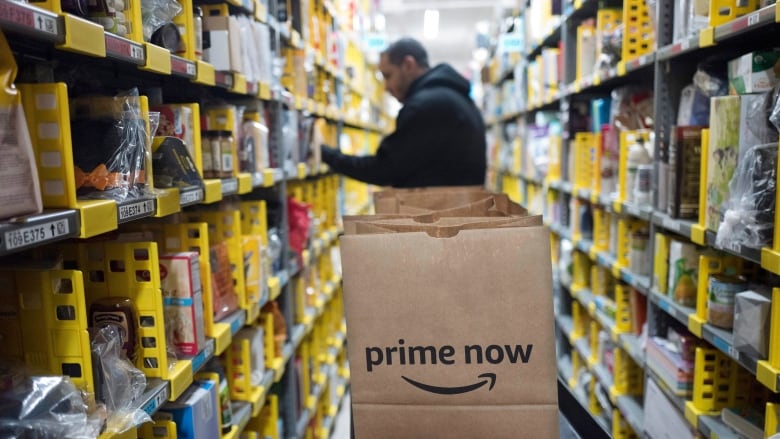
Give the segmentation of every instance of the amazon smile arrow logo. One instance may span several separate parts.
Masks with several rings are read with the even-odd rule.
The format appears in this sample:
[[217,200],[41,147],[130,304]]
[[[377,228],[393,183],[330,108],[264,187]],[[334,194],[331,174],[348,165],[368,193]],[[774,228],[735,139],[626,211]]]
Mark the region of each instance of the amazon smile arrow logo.
[[496,375],[493,373],[483,373],[477,377],[480,378],[484,378],[482,381],[469,385],[457,387],[443,387],[430,385],[413,380],[405,376],[400,376],[408,383],[422,390],[432,393],[447,395],[453,395],[467,393],[478,389],[490,382],[488,390],[489,391],[493,389],[496,379]]

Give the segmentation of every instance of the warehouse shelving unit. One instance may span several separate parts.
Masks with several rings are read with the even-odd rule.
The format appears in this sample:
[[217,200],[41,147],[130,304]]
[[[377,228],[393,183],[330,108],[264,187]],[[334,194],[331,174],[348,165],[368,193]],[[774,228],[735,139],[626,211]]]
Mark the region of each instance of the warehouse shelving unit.
[[[741,264],[752,263],[768,272],[779,273],[777,227],[773,246],[757,249],[744,246],[717,247],[714,233],[704,229],[703,221],[676,219],[655,207],[658,187],[654,184],[651,202],[642,206],[632,203],[624,196],[625,176],[621,173],[615,193],[605,193],[593,179],[594,148],[579,135],[580,129],[570,125],[569,113],[574,107],[595,98],[608,96],[610,91],[621,85],[643,85],[654,90],[653,130],[654,166],[657,175],[658,151],[668,146],[682,88],[689,83],[699,61],[716,54],[727,60],[776,39],[780,28],[780,4],[756,7],[738,17],[733,2],[713,1],[722,11],[731,6],[732,15],[713,18],[705,29],[674,42],[672,28],[674,1],[658,0],[644,17],[628,17],[645,7],[645,2],[623,1],[623,21],[654,18],[653,40],[642,41],[647,49],[627,55],[625,34],[622,60],[610,69],[596,69],[592,75],[578,75],[578,25],[600,13],[599,1],[591,0],[562,1],[554,2],[562,12],[545,36],[535,41],[525,41],[524,51],[497,57],[487,66],[494,95],[520,103],[520,108],[502,112],[500,104],[492,106],[485,117],[498,149],[489,170],[489,183],[544,216],[551,231],[554,269],[559,264],[558,247],[563,239],[573,244],[573,270],[570,283],[565,284],[555,269],[556,322],[561,380],[612,437],[646,437],[642,389],[646,380],[652,380],[695,432],[709,438],[739,437],[720,418],[721,400],[735,397],[734,392],[777,393],[780,368],[778,350],[770,347],[770,355],[765,360],[735,349],[731,333],[706,322],[706,295],[707,271],[699,273],[697,308],[676,304],[657,281],[667,275],[656,260],[651,262],[655,269],[642,273],[633,272],[625,260],[625,242],[617,242],[617,254],[609,251],[609,221],[618,221],[618,236],[626,235],[634,223],[648,229],[652,248],[658,232],[720,252]],[[629,291],[647,301],[648,336],[663,334],[670,322],[686,328],[699,338],[709,356],[734,369],[729,378],[716,378],[714,387],[733,389],[716,404],[706,398],[712,388],[703,380],[708,369],[698,355],[694,373],[694,387],[688,397],[673,392],[649,366],[643,341],[638,335],[640,329],[621,323],[630,318],[630,310],[621,305],[621,291]],[[551,152],[546,176],[536,171],[523,141],[523,128],[544,113],[557,115],[563,127],[559,136],[551,132],[546,139]],[[534,62],[540,60],[545,48],[561,52],[556,84],[535,80]],[[595,352],[599,347],[599,333],[605,333],[615,346],[615,363],[611,372],[600,363]],[[775,404],[767,402],[764,430],[765,438],[779,432]],[[582,235],[577,212],[584,205],[593,212],[593,235]],[[605,294],[602,278],[615,287],[615,314],[601,305]],[[772,307],[770,346],[776,346],[780,319],[777,306]],[[616,390],[617,376],[631,377],[632,386]],[[518,124],[517,138],[505,137],[506,124]],[[578,369],[590,377],[584,390],[578,380]],[[595,388],[601,388],[610,405],[598,402]],[[621,141],[619,168],[625,172],[625,150]],[[571,175],[565,171],[569,157],[576,156]],[[521,17],[528,13],[531,2],[518,12]],[[780,297],[776,288],[771,299],[774,305]]]
[[[125,201],[79,199],[73,181],[73,151],[69,128],[69,89],[57,80],[65,67],[79,66],[102,77],[112,88],[158,89],[173,101],[263,103],[274,115],[289,109],[326,119],[331,139],[336,145],[345,134],[353,140],[353,149],[372,150],[390,122],[384,110],[383,91],[369,66],[344,8],[329,1],[306,2],[309,14],[320,19],[322,35],[344,35],[343,56],[337,60],[324,43],[317,47],[288,21],[278,21],[277,2],[227,0],[216,6],[232,14],[242,14],[271,28],[271,49],[278,58],[293,50],[311,57],[319,80],[327,82],[334,92],[335,102],[321,94],[295,89],[276,75],[271,82],[251,81],[238,71],[219,71],[190,52],[178,55],[142,40],[140,29],[124,38],[106,31],[99,25],[65,12],[58,0],[29,3],[0,0],[0,30],[5,34],[20,65],[19,81],[30,127],[55,123],[60,127],[57,139],[44,139],[31,129],[41,180],[56,181],[65,189],[60,195],[44,195],[44,213],[0,222],[0,253],[7,261],[52,249],[74,257],[70,269],[25,271],[17,268],[0,269],[0,276],[34,287],[33,277],[67,279],[73,290],[72,299],[78,318],[74,323],[50,320],[52,291],[36,290],[50,306],[24,316],[22,335],[43,317],[51,334],[66,330],[79,332],[81,348],[58,346],[45,356],[45,366],[52,374],[69,374],[77,385],[92,392],[91,363],[88,345],[85,296],[94,290],[86,270],[95,270],[94,262],[78,257],[98,248],[121,259],[127,267],[144,266],[152,281],[124,283],[109,266],[108,294],[142,295],[149,305],[138,305],[142,316],[153,315],[156,322],[164,323],[157,257],[164,252],[208,247],[210,241],[226,240],[238,252],[230,256],[240,309],[216,322],[211,317],[210,283],[204,281],[207,344],[197,356],[167,362],[162,324],[155,328],[157,362],[145,372],[148,378],[146,393],[134,404],[152,416],[165,402],[177,399],[202,372],[203,366],[216,355],[229,360],[227,368],[246,378],[251,375],[248,343],[233,340],[239,330],[249,325],[265,329],[265,372],[259,385],[253,386],[230,379],[234,424],[222,438],[255,437],[292,438],[328,437],[349,382],[338,257],[339,214],[346,207],[338,201],[351,195],[350,213],[367,204],[368,189],[351,182],[347,188],[323,166],[312,170],[306,163],[286,163],[287,151],[282,150],[282,118],[274,117],[274,162],[284,165],[254,173],[237,173],[231,178],[203,179],[203,185],[180,189],[157,189],[147,197]],[[244,235],[258,236],[268,245],[267,205],[274,204],[281,213],[281,221],[275,225],[283,243],[287,243],[287,196],[310,205],[321,221],[299,261],[282,245],[281,266],[264,276],[260,288],[252,294],[243,283],[243,261],[238,238]],[[84,240],[101,234],[154,229],[166,237],[165,244],[150,242],[105,245]],[[113,438],[176,438],[176,426],[170,421],[159,420]],[[279,355],[275,355],[273,316],[261,309],[272,300],[279,304],[289,329]],[[182,0],[182,22],[191,37],[192,0]],[[36,95],[54,96],[54,108],[38,112]],[[315,365],[307,376],[296,376],[296,361]],[[133,258],[133,251],[142,249],[149,258],[144,262]],[[80,354],[59,358],[52,353],[63,349]],[[63,341],[48,335],[44,340],[50,348]],[[208,272],[208,255],[201,255],[201,271]],[[303,278],[306,272],[318,284],[313,290]],[[58,156],[56,163],[40,159],[45,154]],[[188,223],[172,224],[174,215]],[[298,413],[299,385],[303,411]],[[142,107],[148,112],[146,97],[141,97]],[[132,9],[140,15],[140,1]]]

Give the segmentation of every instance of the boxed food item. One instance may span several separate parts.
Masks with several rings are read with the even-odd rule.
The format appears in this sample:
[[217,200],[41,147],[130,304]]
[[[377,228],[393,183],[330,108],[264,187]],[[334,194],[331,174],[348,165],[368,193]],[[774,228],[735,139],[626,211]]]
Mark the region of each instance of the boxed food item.
[[165,325],[177,353],[186,356],[193,356],[198,354],[205,344],[205,338],[203,302],[199,257],[198,252],[182,252],[159,255],[161,283],[166,320]]
[[780,49],[770,49],[772,50],[757,51],[751,52],[733,60],[729,61],[728,66],[729,90],[730,94],[743,94],[770,91],[778,81],[778,75],[780,72]]
[[203,21],[204,31],[208,32],[211,44],[210,48],[204,50],[204,60],[212,64],[216,71],[227,71],[242,72],[242,58],[240,25],[236,17],[230,16],[206,16]]
[[733,343],[735,348],[752,356],[756,356],[760,358],[766,358],[768,354],[769,332],[771,305],[771,296],[765,292],[750,290],[738,293],[736,297],[733,332],[734,336]]
[[709,230],[716,231],[720,223],[725,203],[730,198],[730,190],[729,185],[737,165],[738,157],[740,117],[740,96],[723,96],[711,98],[711,105],[707,175],[705,225]]
[[208,439],[219,438],[221,434],[219,427],[217,385],[214,381],[206,380],[197,380],[174,402],[168,402],[161,406],[157,414],[155,414],[155,419],[172,420],[176,423],[177,439]]

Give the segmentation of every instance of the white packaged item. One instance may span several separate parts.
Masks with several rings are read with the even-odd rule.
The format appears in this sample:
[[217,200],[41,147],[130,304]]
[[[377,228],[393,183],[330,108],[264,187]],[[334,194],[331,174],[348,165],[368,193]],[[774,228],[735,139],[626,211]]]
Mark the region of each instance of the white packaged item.
[[735,348],[752,356],[763,359],[767,358],[768,352],[770,315],[771,311],[771,297],[769,293],[750,290],[736,294],[736,299],[733,332],[733,343]]
[[244,327],[233,338],[233,343],[239,343],[243,340],[248,340],[250,349],[251,373],[251,381],[253,386],[261,386],[265,369],[264,336],[264,330],[259,327]]

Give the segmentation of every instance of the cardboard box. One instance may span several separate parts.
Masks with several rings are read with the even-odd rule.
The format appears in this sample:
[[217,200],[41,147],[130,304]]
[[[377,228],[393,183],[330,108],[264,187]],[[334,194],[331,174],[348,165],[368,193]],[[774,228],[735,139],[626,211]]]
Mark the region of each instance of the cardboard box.
[[725,204],[729,199],[730,195],[729,184],[737,166],[738,158],[740,118],[740,96],[724,96],[711,98],[709,146],[707,169],[707,176],[705,224],[709,230],[716,231],[719,227]]
[[729,61],[728,66],[729,90],[730,94],[743,94],[770,91],[778,81],[778,75],[780,72],[780,49],[751,52],[733,60]]
[[351,370],[353,413],[356,438],[544,438],[559,437],[549,231],[541,225],[541,217],[498,218],[444,218],[432,223],[418,223],[413,219],[394,219],[356,224],[356,234],[343,236],[341,242],[346,321],[349,328],[348,353]]
[[174,402],[166,402],[155,415],[155,419],[171,420],[176,423],[177,439],[210,439],[219,438],[221,434],[219,427],[219,405],[216,382],[208,380],[197,380]]
[[209,32],[211,44],[210,48],[204,50],[204,60],[210,63],[214,66],[216,71],[225,71],[242,72],[242,59],[240,25],[236,17],[228,16],[206,16],[203,20],[204,31]]
[[171,333],[172,342],[178,354],[185,356],[196,356],[205,345],[203,298],[200,273],[199,256],[197,252],[181,252],[160,255],[159,259],[164,308],[166,319],[166,327]]

